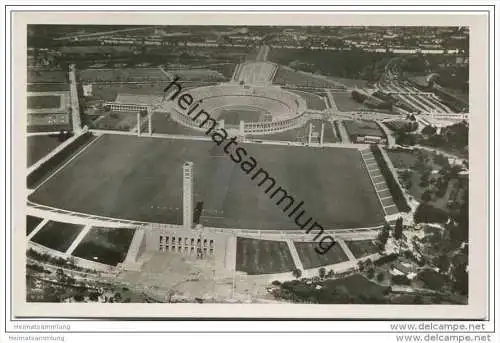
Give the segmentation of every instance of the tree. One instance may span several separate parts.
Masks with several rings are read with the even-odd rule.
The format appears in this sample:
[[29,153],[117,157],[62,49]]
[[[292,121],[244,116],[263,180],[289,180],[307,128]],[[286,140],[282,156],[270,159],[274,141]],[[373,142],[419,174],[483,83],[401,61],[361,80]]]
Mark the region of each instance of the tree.
[[369,279],[373,279],[375,276],[375,272],[374,268],[369,268],[367,271],[367,276]]
[[389,237],[390,225],[387,223],[386,223],[380,232],[377,238],[380,243],[380,247],[385,247],[385,243],[386,244]]
[[435,134],[437,130],[436,129],[435,127],[428,125],[422,129],[422,134],[427,136],[431,136]]
[[447,212],[439,208],[437,208],[429,204],[425,203],[421,203],[417,208],[414,214],[414,219],[416,223],[446,223],[448,219],[448,216]]
[[82,302],[84,299],[83,295],[79,293],[74,296],[74,300],[77,302]]
[[423,300],[422,296],[417,294],[414,298],[413,301],[414,304],[422,304],[424,303]]
[[324,279],[326,275],[326,269],[324,267],[320,267],[322,268],[319,268],[318,273],[319,273],[319,277],[322,279]]
[[422,192],[421,198],[422,202],[427,202],[431,200],[432,199],[432,195],[431,191],[427,190],[426,191],[425,190],[423,194]]
[[96,302],[98,301],[98,297],[99,297],[98,293],[94,292],[93,292],[89,294],[89,300],[92,301]]
[[302,275],[302,271],[299,269],[297,268],[292,271],[292,275],[297,279],[301,277]]
[[56,277],[59,282],[64,282],[64,281],[66,277],[65,273],[64,272],[61,268],[58,268],[56,272]]
[[394,237],[396,240],[400,240],[402,238],[403,228],[403,219],[402,217],[398,217],[398,219],[396,220],[394,232]]
[[404,275],[396,275],[392,276],[391,280],[394,284],[403,285],[409,285],[411,284],[411,280],[409,279]]
[[382,282],[385,278],[385,276],[383,272],[380,272],[378,273],[376,278],[378,282]]
[[76,279],[72,277],[68,276],[67,276],[65,281],[68,285],[72,285],[76,283]]
[[440,272],[444,272],[448,271],[450,265],[450,261],[447,255],[446,254],[442,254],[434,260],[434,264],[439,268]]
[[467,295],[468,293],[468,277],[467,266],[465,263],[461,263],[453,268],[452,275],[455,282],[454,285],[455,289],[463,295]]

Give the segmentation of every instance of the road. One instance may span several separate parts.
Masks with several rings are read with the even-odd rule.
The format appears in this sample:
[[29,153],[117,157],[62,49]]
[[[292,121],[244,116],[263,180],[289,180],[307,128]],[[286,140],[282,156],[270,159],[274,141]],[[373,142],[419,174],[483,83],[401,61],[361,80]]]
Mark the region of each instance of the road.
[[334,112],[339,112],[339,110],[337,106],[336,105],[335,101],[331,92],[329,89],[324,89],[324,90],[326,93],[328,98],[331,105],[331,110]]
[[74,64],[72,64],[69,71],[70,89],[71,113],[72,117],[73,131],[78,135],[81,131],[82,127],[81,123],[80,110],[77,87],[76,74],[76,68]]
[[263,45],[259,50],[259,51],[256,58],[257,61],[267,61],[268,56],[270,49],[271,48],[267,45]]
[[392,146],[396,144],[396,142],[391,130],[385,126],[383,122],[379,121],[377,121],[377,123],[387,137],[388,146]]
[[343,124],[343,122],[342,120],[338,120],[337,123],[338,130],[340,134],[342,143],[351,143],[351,141],[347,132]]

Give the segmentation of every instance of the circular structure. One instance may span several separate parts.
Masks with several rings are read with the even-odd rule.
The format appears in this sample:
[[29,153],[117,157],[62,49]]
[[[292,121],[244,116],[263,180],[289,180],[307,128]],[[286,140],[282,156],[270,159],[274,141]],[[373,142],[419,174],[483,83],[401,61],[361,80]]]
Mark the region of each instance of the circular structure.
[[[240,134],[257,134],[262,135],[285,131],[304,125],[304,114],[307,107],[305,101],[300,96],[282,89],[276,86],[251,86],[227,83],[218,85],[190,89],[189,94],[199,103],[199,108],[209,113],[212,118],[220,123],[224,123],[225,128],[240,130]],[[181,110],[172,108],[172,119],[185,126],[199,130],[204,130]]]

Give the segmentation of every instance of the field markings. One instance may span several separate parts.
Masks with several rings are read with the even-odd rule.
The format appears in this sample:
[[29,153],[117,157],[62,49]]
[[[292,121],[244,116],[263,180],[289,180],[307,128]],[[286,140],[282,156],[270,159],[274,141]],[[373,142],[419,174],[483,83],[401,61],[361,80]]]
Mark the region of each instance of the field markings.
[[347,245],[344,240],[337,240],[336,242],[340,245],[343,250],[348,258],[351,262],[357,263],[357,259],[356,258],[353,254],[352,252]]
[[391,196],[385,196],[387,197],[382,197],[379,199],[383,200],[388,199],[393,197]]
[[33,237],[35,235],[49,222],[49,219],[45,218],[46,219],[43,219],[27,237],[27,240],[30,241]]
[[301,270],[304,270],[304,267],[301,261],[295,246],[292,240],[291,239],[287,239],[286,242],[287,244],[292,257],[292,259],[295,265],[295,267]]
[[90,230],[91,229],[91,225],[86,225],[81,231],[78,235],[74,240],[70,246],[66,251],[65,254],[70,255],[72,255],[73,252],[76,248],[81,242]]
[[35,192],[37,190],[48,181],[51,179],[74,160],[98,140],[103,136],[101,135],[102,136],[98,136],[79,151],[72,157],[60,167],[53,173],[50,175],[42,182],[35,188],[30,192],[30,194]]

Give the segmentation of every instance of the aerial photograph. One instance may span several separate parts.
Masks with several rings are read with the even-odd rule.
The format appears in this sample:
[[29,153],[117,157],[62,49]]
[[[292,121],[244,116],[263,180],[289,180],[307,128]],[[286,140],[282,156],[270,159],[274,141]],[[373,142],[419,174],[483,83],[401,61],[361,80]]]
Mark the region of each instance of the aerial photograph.
[[465,305],[469,304],[469,141],[469,26],[259,26],[32,25],[27,26],[26,142],[26,214],[26,303],[159,303],[320,304]]

